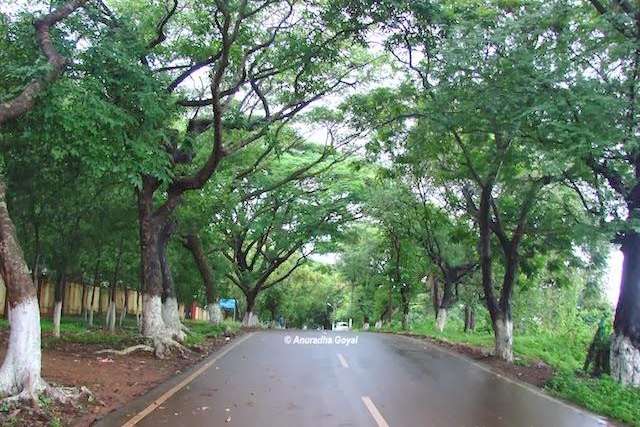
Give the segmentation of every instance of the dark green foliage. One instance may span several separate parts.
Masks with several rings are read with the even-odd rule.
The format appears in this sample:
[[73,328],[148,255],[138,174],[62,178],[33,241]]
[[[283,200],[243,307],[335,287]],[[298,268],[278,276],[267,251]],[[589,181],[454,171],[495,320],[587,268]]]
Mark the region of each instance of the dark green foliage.
[[[603,318],[599,324],[588,351],[583,370],[592,374],[593,376],[598,377],[604,374],[610,374],[610,351],[612,334],[610,329]],[[591,364],[594,367],[590,368]]]

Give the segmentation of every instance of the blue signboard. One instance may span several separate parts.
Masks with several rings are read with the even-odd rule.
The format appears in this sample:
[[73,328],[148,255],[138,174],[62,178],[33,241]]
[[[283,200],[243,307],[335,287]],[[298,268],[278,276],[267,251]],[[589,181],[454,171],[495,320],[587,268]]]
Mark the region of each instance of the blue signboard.
[[234,299],[220,299],[219,302],[220,309],[233,310],[236,308],[236,300]]

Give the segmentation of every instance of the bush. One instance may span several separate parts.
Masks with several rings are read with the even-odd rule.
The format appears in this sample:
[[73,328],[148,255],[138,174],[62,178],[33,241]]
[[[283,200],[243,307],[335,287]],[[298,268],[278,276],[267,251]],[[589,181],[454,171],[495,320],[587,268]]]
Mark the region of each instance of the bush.
[[610,377],[606,375],[599,378],[593,378],[567,370],[561,370],[552,378],[547,387],[553,394],[576,403],[594,412],[605,415],[635,426],[640,426],[640,389],[625,387],[616,382]]

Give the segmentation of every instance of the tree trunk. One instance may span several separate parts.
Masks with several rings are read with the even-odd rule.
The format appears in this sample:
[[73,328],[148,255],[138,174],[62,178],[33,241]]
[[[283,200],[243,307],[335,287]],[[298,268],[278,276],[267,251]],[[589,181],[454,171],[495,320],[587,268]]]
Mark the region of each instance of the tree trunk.
[[46,385],[41,377],[41,337],[39,308],[36,293],[36,289],[31,279],[27,265],[24,259],[23,253],[16,236],[15,227],[9,215],[5,198],[6,190],[4,182],[0,181],[0,271],[7,290],[6,297],[8,299],[11,322],[6,354],[0,370],[0,396],[21,395],[35,400],[38,393],[44,389]]
[[37,290],[37,299],[39,299],[41,294],[41,283],[40,270],[41,250],[40,235],[39,226],[37,222],[34,224],[35,232],[35,248],[34,261],[32,271],[32,282],[34,283]]
[[[6,297],[9,301],[9,316],[12,320],[10,330],[9,341],[4,361],[0,370],[0,396],[14,395],[23,396],[35,401],[39,392],[47,387],[41,376],[41,341],[40,316],[36,288],[29,274],[29,270],[16,235],[15,227],[10,217],[6,202],[6,185],[0,178],[0,251],[1,273],[7,290]],[[48,58],[49,70],[43,78],[35,78],[14,98],[3,103],[0,107],[0,129],[4,123],[17,118],[32,108],[39,93],[43,91],[48,84],[56,80],[63,71],[66,62],[65,58],[56,51],[50,39],[50,29],[82,5],[85,0],[71,0],[34,22],[37,40],[41,49]]]
[[87,321],[88,327],[93,327],[93,320],[95,297],[95,289],[98,284],[99,286],[99,270],[101,258],[102,250],[102,246],[100,246],[99,249],[94,270],[94,274],[93,281],[91,285],[91,294],[90,298],[88,297],[87,305],[88,317]]
[[439,331],[443,332],[447,322],[448,311],[454,303],[454,291],[455,283],[451,278],[448,268],[443,283],[443,287],[442,294],[439,300],[439,304],[436,317],[436,326]]
[[9,300],[5,293],[4,308],[3,306],[4,313],[4,317],[9,323],[10,325],[10,319]]
[[166,251],[169,240],[175,229],[175,221],[170,221],[163,227],[158,244],[158,254],[160,262],[163,287],[164,302],[162,308],[162,317],[165,325],[170,331],[173,336],[180,341],[184,340],[186,327],[182,323],[180,319],[177,300],[175,292],[175,287],[172,274],[167,257]]
[[105,327],[110,333],[114,333],[115,331],[116,317],[116,305],[115,301],[111,300],[109,304],[106,317]]
[[243,318],[242,325],[245,327],[256,327],[259,325],[259,321],[258,316],[254,312],[255,305],[255,301],[257,296],[257,292],[249,292],[245,294],[246,298],[246,309]]
[[444,307],[440,307],[437,312],[436,319],[436,327],[439,332],[443,332],[446,325],[447,317],[448,313],[448,309]]
[[54,295],[55,297],[54,299],[55,301],[53,313],[53,328],[54,336],[60,338],[60,324],[62,312],[62,308],[64,296],[64,290],[66,282],[66,275],[64,271],[58,273]]
[[217,289],[215,285],[213,271],[204,253],[200,239],[197,234],[191,233],[185,236],[184,245],[191,253],[204,282],[206,295],[207,307],[210,322],[216,324],[222,322],[222,313],[219,307],[218,302]]
[[87,306],[86,302],[87,296],[87,286],[84,281],[84,278],[82,281],[82,286],[81,307],[81,315],[83,319],[84,323],[87,319]]
[[124,297],[123,308],[119,319],[118,326],[121,330],[122,329],[123,323],[127,313],[128,309],[128,291],[126,287],[124,289]]
[[475,330],[475,311],[469,305],[465,305],[465,316],[464,331],[465,333],[471,331]]
[[[490,221],[491,197],[492,185],[486,185],[481,190],[481,195],[478,216],[480,240],[479,244],[480,248],[480,263],[482,275],[482,285],[487,307],[491,317],[495,340],[495,356],[509,362],[513,362],[513,352],[512,348],[513,340],[513,330],[509,302],[509,298],[501,298],[502,309],[496,300],[493,288],[491,249],[491,234]],[[514,271],[505,271],[505,278],[509,276]],[[506,270],[510,270],[510,266],[506,266]],[[502,284],[504,289],[505,283]]]
[[630,231],[625,236],[621,249],[624,256],[620,294],[615,315],[613,336],[611,344],[610,360],[611,374],[614,379],[625,385],[640,387],[640,234]]
[[61,335],[60,327],[62,307],[62,301],[56,301],[54,305],[53,314],[53,333],[55,337],[59,338]]
[[219,304],[214,302],[214,303],[207,304],[207,310],[209,318],[209,322],[214,324],[218,324],[222,322],[223,318],[222,310],[220,308]]
[[136,323],[139,330],[141,332],[142,325],[141,322],[141,316],[142,312],[141,307],[141,300],[142,292],[140,289],[136,294]]
[[115,332],[116,318],[116,306],[117,284],[119,277],[122,258],[123,252],[124,238],[122,238],[119,244],[113,274],[109,296],[109,304],[106,316],[105,327],[109,332],[113,333]]
[[88,320],[87,322],[89,327],[93,327],[93,323],[94,311],[92,306],[89,310],[88,316]]
[[493,322],[493,326],[495,339],[495,356],[498,358],[509,362],[513,362],[513,326],[510,314],[499,313]]
[[91,295],[88,310],[88,325],[89,327],[93,327],[94,306],[95,300],[95,292],[96,284],[94,283],[91,290]]
[[105,320],[103,325],[103,329],[108,329],[108,326],[110,322],[111,310],[111,302],[109,302],[109,304],[105,313]]
[[408,325],[409,311],[409,294],[408,296],[409,291],[408,286],[401,284],[400,293],[401,299],[402,313],[401,326],[403,330],[406,330]]
[[152,190],[148,188],[149,184],[145,183],[138,195],[139,207],[139,221],[142,285],[143,289],[142,306],[141,332],[143,336],[150,338],[154,341],[155,353],[157,357],[164,357],[169,348],[175,344],[171,331],[165,326],[162,314],[162,304],[163,282],[158,249],[160,227],[158,225],[151,212],[153,204]]
[[439,282],[438,278],[434,275],[432,275],[430,279],[432,283],[431,296],[432,294],[432,301],[434,313],[437,317],[438,310],[440,306],[441,297],[440,292]]

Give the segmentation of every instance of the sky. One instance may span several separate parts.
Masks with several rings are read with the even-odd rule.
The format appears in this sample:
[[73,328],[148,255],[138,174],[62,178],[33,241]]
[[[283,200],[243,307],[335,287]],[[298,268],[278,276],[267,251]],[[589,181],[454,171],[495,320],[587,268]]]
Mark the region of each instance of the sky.
[[608,271],[605,283],[605,292],[608,300],[614,308],[616,306],[619,295],[621,276],[623,256],[621,251],[617,250],[612,250],[609,259]]

